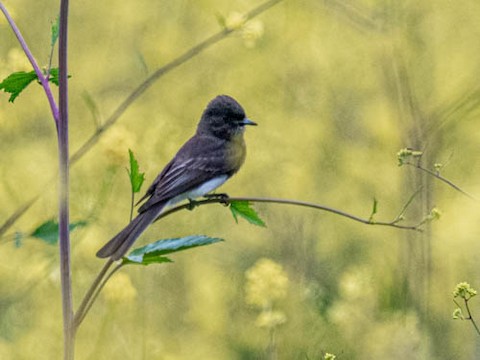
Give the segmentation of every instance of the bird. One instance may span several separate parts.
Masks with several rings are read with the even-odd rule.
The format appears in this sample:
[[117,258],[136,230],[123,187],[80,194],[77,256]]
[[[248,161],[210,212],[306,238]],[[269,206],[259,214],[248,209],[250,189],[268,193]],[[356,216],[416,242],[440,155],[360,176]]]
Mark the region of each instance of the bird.
[[138,210],[138,215],[122,230],[109,241],[95,255],[100,258],[110,258],[115,261],[121,259],[127,252],[133,244],[155,219],[168,207],[185,200],[191,200],[207,195],[223,184],[238,171],[245,161],[246,149],[244,138],[245,126],[258,125],[246,116],[244,109],[235,99],[227,95],[219,95],[209,102],[202,114],[195,133],[178,151],[171,161],[167,164],[155,179],[144,195],[136,204],[143,203]]

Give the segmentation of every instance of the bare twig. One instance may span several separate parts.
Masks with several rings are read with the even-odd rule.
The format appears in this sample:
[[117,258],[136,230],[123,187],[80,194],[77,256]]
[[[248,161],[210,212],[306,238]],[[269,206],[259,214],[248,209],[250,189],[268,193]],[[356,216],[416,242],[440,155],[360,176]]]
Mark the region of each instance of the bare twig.
[[468,317],[463,317],[465,316],[461,315],[461,306],[454,298],[453,301],[457,307],[460,311],[460,316],[459,314],[458,318],[464,320],[469,320],[472,324],[476,331],[479,336],[480,334],[480,330],[473,317],[468,303],[470,299],[463,298],[465,306],[465,308],[467,312]]
[[271,203],[293,205],[312,208],[332,213],[365,224],[370,225],[385,226],[408,230],[422,231],[418,225],[398,225],[398,219],[389,222],[377,221],[373,221],[350,214],[346,212],[322,205],[310,202],[296,200],[275,198],[251,197],[228,197],[222,198],[212,198],[196,201],[192,201],[186,204],[176,206],[162,213],[155,221],[174,213],[184,209],[190,209],[194,206],[200,206],[215,203],[229,204],[235,201],[247,201],[257,203]]
[[467,319],[471,321],[478,335],[479,334],[480,336],[480,330],[477,325],[471,313],[468,302],[469,301],[468,299],[464,299],[465,303],[465,307],[467,311],[468,317]]
[[418,169],[425,172],[441,181],[445,183],[457,191],[461,193],[469,198],[473,200],[478,201],[474,196],[461,189],[461,188],[449,180],[442,176],[437,172],[430,170],[422,166],[419,162],[415,164],[410,162],[404,162],[405,165],[408,165]]
[[[98,289],[108,271],[113,263],[114,262],[109,258],[91,285],[89,289],[85,295],[78,309],[75,314],[74,320],[75,328],[79,327],[90,307],[93,300],[92,299],[96,298],[95,293],[99,291]],[[108,278],[111,276],[109,274]]]
[[417,191],[415,191],[407,201],[393,221],[395,223],[396,223],[403,220],[405,212],[412,202],[417,195],[421,192],[422,188],[421,186]]

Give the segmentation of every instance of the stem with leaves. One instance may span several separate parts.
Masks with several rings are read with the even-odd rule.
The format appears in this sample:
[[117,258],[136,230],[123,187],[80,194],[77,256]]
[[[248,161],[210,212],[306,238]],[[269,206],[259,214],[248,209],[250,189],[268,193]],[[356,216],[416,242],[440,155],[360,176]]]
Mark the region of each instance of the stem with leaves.
[[[441,175],[439,169],[444,166],[441,164],[435,164],[436,172],[425,167],[420,163],[424,152],[415,150],[409,148],[405,148],[400,150],[397,154],[398,165],[401,166],[406,165],[411,166],[424,172],[430,175],[443,182],[457,191],[464,195],[473,200],[477,200],[474,196],[468,193],[455,184],[451,181]],[[416,161],[412,163],[411,159],[416,159]]]
[[56,103],[47,78],[42,72],[38,64],[29,48],[20,31],[18,27],[1,1],[0,2],[0,10],[4,15],[8,22],[11,28],[18,40],[24,52],[32,66],[37,76],[40,83],[43,88],[49,103],[52,114],[56,124],[58,127],[59,115],[59,110]]

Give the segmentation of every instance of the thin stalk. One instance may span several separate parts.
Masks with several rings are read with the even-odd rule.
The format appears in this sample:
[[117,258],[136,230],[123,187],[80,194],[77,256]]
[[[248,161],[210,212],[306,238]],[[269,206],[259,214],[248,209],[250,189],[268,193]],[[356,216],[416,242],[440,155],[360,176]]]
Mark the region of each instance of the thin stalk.
[[205,205],[214,203],[229,204],[235,201],[247,201],[255,203],[272,203],[298,206],[312,208],[328,212],[368,225],[385,226],[408,230],[423,231],[418,227],[422,224],[410,225],[399,225],[397,219],[389,222],[381,221],[372,221],[369,219],[364,218],[330,207],[315,203],[289,199],[255,197],[219,197],[221,198],[215,197],[197,201],[192,201],[188,203],[176,206],[167,210],[158,216],[155,221],[172,214],[181,210],[187,209],[191,210],[192,207]]
[[71,276],[70,243],[69,230],[69,150],[68,127],[68,45],[68,16],[69,0],[62,0],[60,6],[59,47],[59,118],[57,125],[59,156],[59,236],[60,266],[62,290],[63,320],[64,326],[64,360],[74,360],[74,350],[75,330],[74,325]]
[[415,164],[408,162],[404,164],[412,166],[420,170],[425,172],[443,182],[462,194],[471,199],[477,201],[477,199],[472,195],[468,193],[455,184],[451,181],[447,179],[442,176],[437,172],[428,169],[419,164]]
[[87,292],[84,297],[78,309],[75,314],[74,322],[77,329],[86,314],[86,309],[89,308],[89,304],[94,296],[97,289],[101,283],[104,277],[113,263],[114,262],[109,258],[97,276]]
[[102,276],[102,280],[94,290],[95,290],[91,295],[91,296],[82,312],[77,312],[75,317],[76,327],[78,327],[85,318],[91,308],[102,290],[110,278],[119,270],[125,265],[120,263],[105,277]]
[[59,111],[52,92],[47,78],[43,74],[39,66],[22,35],[18,27],[1,1],[0,2],[0,10],[2,11],[19,42],[23,50],[31,64],[44,90],[48,100],[51,110],[53,116],[56,124],[58,127]]
[[478,335],[479,334],[480,336],[480,330],[475,321],[472,315],[468,304],[468,300],[466,298],[465,301],[465,307],[467,311],[468,316],[468,320],[470,320],[475,329]]

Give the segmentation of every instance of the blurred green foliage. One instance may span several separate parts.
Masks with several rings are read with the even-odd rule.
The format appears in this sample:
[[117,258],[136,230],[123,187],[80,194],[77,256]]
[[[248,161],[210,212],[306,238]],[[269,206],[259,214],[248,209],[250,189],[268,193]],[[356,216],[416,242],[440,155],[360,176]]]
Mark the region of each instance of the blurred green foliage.
[[[392,220],[415,191],[422,188],[404,215],[405,221],[420,222],[435,206],[443,212],[440,222],[428,223],[423,233],[366,226],[326,213],[277,205],[256,205],[269,228],[255,227],[242,220],[237,225],[221,205],[206,206],[163,219],[148,230],[140,242],[202,233],[228,241],[172,256],[175,264],[125,268],[112,278],[77,333],[77,359],[266,359],[276,351],[279,359],[318,359],[328,352],[341,359],[471,359],[479,357],[477,335],[466,323],[452,320],[451,288],[464,279],[477,288],[480,223],[479,205],[433,178],[410,167],[398,167],[396,153],[404,147],[422,151],[422,165],[434,171],[442,163],[441,174],[474,195],[480,195],[480,128],[478,124],[480,92],[476,75],[480,58],[478,41],[480,2],[472,0],[461,2],[438,0],[434,2],[373,0],[283,1],[249,23],[239,16],[260,3],[252,0],[142,1],[128,2],[73,2],[70,11],[70,148],[75,151],[130,92],[152,72],[224,26],[237,26],[240,30],[162,78],[140,97],[71,171],[71,221],[89,219],[88,225],[72,233],[74,300],[78,303],[103,263],[94,256],[99,247],[127,223],[130,209],[130,185],[123,169],[129,164],[127,148],[133,149],[149,184],[194,129],[206,102],[221,92],[236,97],[259,127],[247,131],[248,156],[243,169],[220,190],[231,195],[273,196],[314,201],[367,217],[372,213],[372,198],[376,198],[375,220]],[[43,242],[26,239],[16,248],[15,233],[31,233],[36,226],[56,216],[56,188],[57,154],[54,124],[43,92],[32,84],[10,105],[7,94],[0,94],[0,200],[0,219],[6,219],[23,203],[40,192],[45,194],[0,241],[0,359],[53,359],[61,354],[61,308],[57,249]],[[51,38],[50,27],[57,17],[57,2],[5,1],[40,64],[48,66]],[[248,275],[262,257],[272,260],[274,272],[288,282],[269,310],[248,303]],[[0,21],[0,80],[17,71],[32,71],[3,17]],[[470,304],[473,314],[480,314],[474,298]]]

